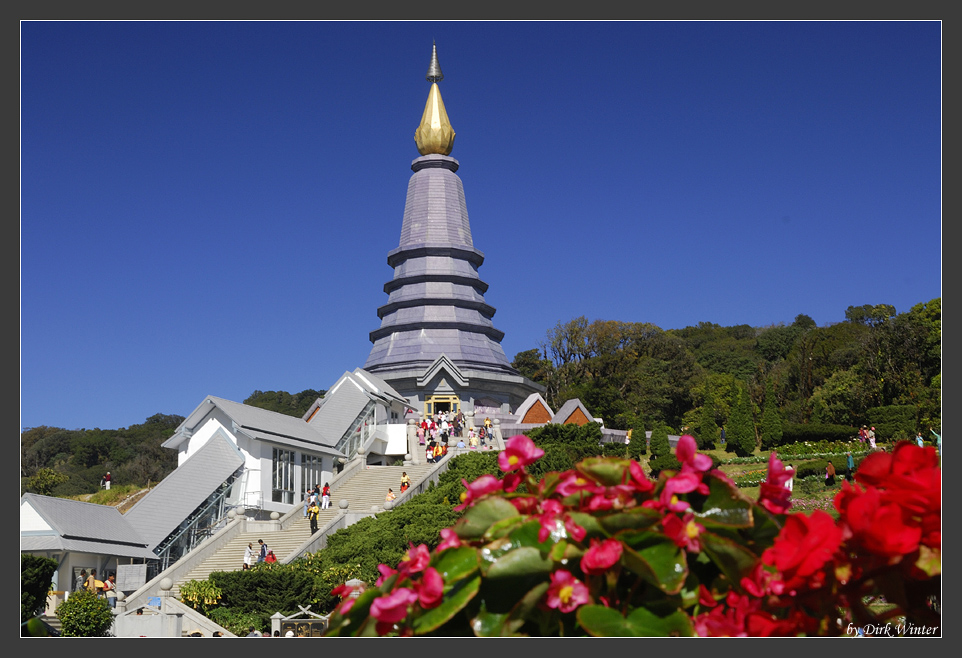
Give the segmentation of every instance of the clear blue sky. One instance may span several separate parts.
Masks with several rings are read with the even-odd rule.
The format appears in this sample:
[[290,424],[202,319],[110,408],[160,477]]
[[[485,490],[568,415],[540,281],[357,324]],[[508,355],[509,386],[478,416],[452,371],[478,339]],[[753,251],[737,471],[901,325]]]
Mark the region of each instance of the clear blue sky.
[[445,78],[439,86],[453,126],[475,244],[487,257],[480,270],[508,358],[539,345],[551,327],[576,317],[653,323],[666,330],[709,321],[723,326],[787,324],[804,312],[821,325],[842,321],[848,305],[888,303],[900,312],[941,295],[941,25],[937,22],[38,22],[21,24],[21,427],[116,428],[137,424],[156,413],[187,415],[209,394],[241,402],[255,390],[325,389],[366,360],[391,271],[385,255],[398,245],[410,162],[418,156],[413,139],[430,86],[424,79],[434,39]]

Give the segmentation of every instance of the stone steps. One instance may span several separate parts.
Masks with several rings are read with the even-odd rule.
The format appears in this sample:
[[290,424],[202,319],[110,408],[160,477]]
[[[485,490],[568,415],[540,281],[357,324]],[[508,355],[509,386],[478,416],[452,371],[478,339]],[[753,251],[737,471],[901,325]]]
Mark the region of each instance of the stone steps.
[[[400,494],[400,479],[402,472],[406,471],[414,485],[433,468],[434,464],[423,464],[416,466],[369,466],[359,471],[341,486],[335,483],[332,487],[330,508],[319,512],[318,527],[323,527],[339,513],[340,500],[347,500],[349,510],[356,512],[369,512],[375,507],[382,512],[388,487]],[[310,525],[307,517],[300,517],[287,529],[280,531],[261,531],[242,533],[221,546],[216,553],[188,573],[173,586],[172,595],[178,596],[181,583],[206,580],[212,572],[242,570],[245,546],[251,543],[255,550],[259,549],[258,539],[262,539],[280,561],[291,556],[310,536]]]

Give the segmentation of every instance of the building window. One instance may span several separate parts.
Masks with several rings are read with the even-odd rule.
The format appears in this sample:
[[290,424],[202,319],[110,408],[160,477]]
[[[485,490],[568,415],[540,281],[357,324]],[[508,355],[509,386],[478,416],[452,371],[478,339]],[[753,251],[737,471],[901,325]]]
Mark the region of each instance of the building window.
[[293,504],[295,499],[294,484],[294,452],[281,449],[274,447],[273,452],[272,477],[272,501],[287,504]]
[[320,479],[322,474],[322,458],[317,456],[301,454],[302,488],[306,491],[317,485],[323,484]]

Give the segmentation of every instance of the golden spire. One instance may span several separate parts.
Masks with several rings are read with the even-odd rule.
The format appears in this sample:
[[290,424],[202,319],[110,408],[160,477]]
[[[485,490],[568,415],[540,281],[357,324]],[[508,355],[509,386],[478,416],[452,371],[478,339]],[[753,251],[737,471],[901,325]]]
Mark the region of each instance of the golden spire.
[[420,124],[415,132],[415,139],[418,150],[421,155],[435,154],[449,155],[453,148],[455,133],[449,121],[437,84],[443,77],[437,58],[436,43],[433,47],[432,58],[426,78],[432,84]]

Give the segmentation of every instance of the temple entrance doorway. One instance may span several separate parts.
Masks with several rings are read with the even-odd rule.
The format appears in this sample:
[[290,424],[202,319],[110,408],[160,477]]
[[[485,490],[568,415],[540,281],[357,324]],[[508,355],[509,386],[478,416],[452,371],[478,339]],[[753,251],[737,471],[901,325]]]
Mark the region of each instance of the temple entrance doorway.
[[425,417],[432,418],[442,412],[446,413],[449,417],[457,414],[460,408],[460,399],[455,395],[434,395],[425,399]]

